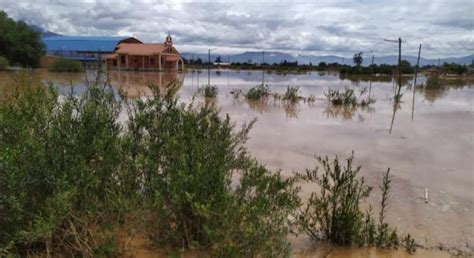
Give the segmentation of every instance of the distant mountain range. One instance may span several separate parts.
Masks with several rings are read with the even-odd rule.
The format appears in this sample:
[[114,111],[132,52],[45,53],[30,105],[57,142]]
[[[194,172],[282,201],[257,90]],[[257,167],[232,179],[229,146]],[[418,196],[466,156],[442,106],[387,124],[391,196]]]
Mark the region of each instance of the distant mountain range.
[[50,37],[55,36],[61,36],[61,34],[53,33],[55,32],[48,31],[39,26],[30,24],[29,27],[36,31],[40,33],[42,38]]
[[[264,57],[265,62],[270,64],[275,63],[279,63],[285,60],[288,62],[293,62],[298,61],[299,64],[310,64],[317,65],[321,62],[353,65],[353,61],[352,58],[343,57],[331,55],[327,56],[307,55],[296,55],[280,52],[265,52]],[[227,55],[211,54],[211,61],[214,62],[219,55],[221,57],[222,62],[238,62],[242,63],[244,62],[261,63],[263,59],[262,52],[246,52],[239,54]],[[443,58],[439,60],[440,64],[446,63],[471,64],[474,59],[474,54],[462,57],[457,57]],[[374,57],[374,64],[388,64],[392,65],[398,63],[398,55],[388,55],[386,56],[378,56]],[[205,63],[208,59],[208,55],[206,54],[182,53],[182,56],[187,59],[194,59],[201,58]],[[438,65],[438,59],[430,59],[420,57],[420,65]],[[404,56],[402,54],[402,59],[409,61],[412,65],[416,64],[417,57],[408,55]],[[363,65],[370,65],[372,61],[370,56],[364,56]]]

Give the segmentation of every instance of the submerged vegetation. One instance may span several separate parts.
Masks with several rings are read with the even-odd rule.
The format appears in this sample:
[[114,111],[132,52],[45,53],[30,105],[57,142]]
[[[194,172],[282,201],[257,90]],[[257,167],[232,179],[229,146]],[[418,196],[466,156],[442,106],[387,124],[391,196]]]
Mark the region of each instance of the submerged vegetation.
[[[382,184],[381,211],[377,225],[370,212],[361,210],[360,203],[369,196],[371,189],[358,175],[360,168],[352,168],[353,157],[349,158],[344,168],[337,159],[318,158],[324,171],[321,175],[316,168],[295,176],[283,177],[279,172],[271,171],[252,157],[245,147],[253,121],[237,130],[228,116],[222,117],[214,106],[180,103],[175,95],[179,85],[173,81],[166,92],[151,84],[152,98],[131,100],[116,95],[104,78],[98,78],[80,95],[69,94],[60,97],[53,87],[21,85],[21,90],[0,102],[0,223],[0,255],[32,256],[45,254],[49,256],[124,256],[126,239],[140,235],[162,250],[204,249],[213,256],[228,257],[271,257],[288,256],[290,248],[287,238],[294,226],[315,239],[324,239],[334,243],[370,245],[389,247],[403,243],[412,250],[416,245],[410,235],[399,241],[397,232],[385,223],[385,213],[391,183],[388,170]],[[302,205],[297,184],[302,180],[319,185],[321,191],[312,193],[308,204]],[[126,110],[128,120],[118,119]],[[291,94],[298,96],[298,88],[294,87]]]
[[48,70],[52,72],[83,72],[84,70],[82,63],[79,61],[69,59],[61,58],[60,58],[49,65]]
[[286,91],[282,98],[282,99],[291,103],[295,103],[301,98],[302,98],[299,94],[299,87],[297,86],[288,86]]
[[198,91],[200,93],[206,98],[216,98],[218,93],[218,91],[217,86],[213,85],[204,85],[204,86],[199,88]]
[[270,90],[268,85],[264,85],[262,84],[251,88],[245,95],[246,99],[251,100],[260,100],[268,98],[268,97],[270,94]]
[[[377,225],[372,214],[372,207],[363,212],[360,204],[369,197],[373,187],[366,185],[364,177],[358,177],[361,167],[353,168],[353,154],[342,164],[336,156],[332,161],[327,157],[316,158],[324,170],[320,173],[319,168],[309,169],[304,173],[297,174],[297,177],[307,182],[316,183],[320,191],[312,193],[307,203],[300,208],[296,223],[302,231],[307,233],[314,240],[328,240],[336,244],[351,245],[391,247],[396,247],[401,243],[396,229],[390,227],[385,221],[385,214],[388,202],[388,197],[391,182],[389,173],[390,169],[384,174],[382,184],[380,188],[382,192],[381,209]],[[406,247],[408,251],[414,251],[416,247],[415,242],[410,242]]]
[[363,107],[368,106],[376,102],[376,100],[370,96],[364,97],[367,92],[367,88],[363,88],[359,93],[359,96],[357,96],[355,90],[347,88],[343,91],[330,89],[326,92],[324,94],[329,102],[333,105],[337,106],[341,105],[342,106],[361,106]]

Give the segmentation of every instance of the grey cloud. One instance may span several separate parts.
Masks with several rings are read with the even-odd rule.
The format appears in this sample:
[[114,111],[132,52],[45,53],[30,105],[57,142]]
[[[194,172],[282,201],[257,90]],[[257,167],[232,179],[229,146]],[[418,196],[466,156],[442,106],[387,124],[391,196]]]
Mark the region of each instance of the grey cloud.
[[425,55],[436,56],[458,56],[472,54],[474,42],[472,28],[474,5],[470,0],[448,1],[437,0],[429,1],[419,1],[405,0],[396,1],[382,0],[351,1],[343,0],[310,2],[300,1],[281,1],[277,2],[261,1],[182,1],[174,2],[164,1],[104,0],[40,0],[17,3],[17,0],[1,0],[0,8],[16,19],[21,19],[59,33],[68,34],[99,35],[129,35],[138,37],[147,42],[161,42],[168,31],[172,33],[177,45],[186,45],[187,49],[201,51],[205,47],[218,47],[219,51],[226,52],[261,49],[270,50],[283,50],[295,53],[342,54],[347,55],[359,51],[386,54],[397,54],[396,46],[383,42],[383,38],[395,38],[402,37],[405,42],[402,50],[408,53],[415,53],[419,43],[426,45]]

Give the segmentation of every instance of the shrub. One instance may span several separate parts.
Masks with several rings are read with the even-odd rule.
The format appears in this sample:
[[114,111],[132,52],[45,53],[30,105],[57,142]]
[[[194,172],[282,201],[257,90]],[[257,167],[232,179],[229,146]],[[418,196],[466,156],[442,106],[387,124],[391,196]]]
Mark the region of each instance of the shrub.
[[369,97],[363,98],[367,91],[367,89],[365,88],[361,90],[358,98],[356,95],[354,90],[346,88],[343,92],[336,90],[329,89],[326,93],[325,91],[324,94],[328,100],[332,105],[354,106],[360,106],[364,107],[369,105],[375,103],[376,99]]
[[115,199],[109,194],[118,190],[116,179],[121,170],[122,152],[120,137],[121,127],[116,121],[120,110],[120,101],[116,100],[111,91],[93,86],[79,99],[69,94],[60,103],[57,94],[52,88],[40,87],[30,87],[10,101],[0,104],[0,162],[0,223],[2,229],[0,233],[0,246],[6,246],[10,251],[22,254],[46,249],[48,253],[60,250],[72,256],[76,254],[92,255],[95,241],[89,232],[91,224],[100,223],[104,216],[111,219],[106,215]]
[[110,87],[90,85],[81,96],[68,95],[60,98],[52,87],[31,87],[7,102],[0,102],[0,193],[0,254],[24,256],[35,253],[56,257],[95,256],[118,256],[120,251],[114,230],[131,227],[135,231],[141,229],[135,225],[143,225],[146,235],[151,237],[156,243],[175,248],[207,248],[213,254],[221,256],[288,256],[289,248],[286,238],[289,231],[287,220],[290,214],[299,204],[298,189],[293,178],[285,179],[278,173],[273,173],[257,162],[249,155],[244,145],[253,122],[236,132],[229,117],[222,118],[217,110],[211,107],[179,104],[175,96],[177,86],[174,82],[166,92],[160,92],[159,87],[153,87],[154,97],[146,100],[130,100],[126,101],[129,119],[124,126],[118,122],[118,116],[123,110],[123,100],[114,95]]
[[9,63],[7,59],[5,57],[1,56],[0,57],[0,71],[5,70],[9,67]]
[[346,161],[345,166],[339,162],[339,160],[336,156],[332,161],[327,157],[323,158],[319,157],[317,159],[324,171],[319,175],[318,168],[307,170],[302,174],[297,174],[298,178],[302,179],[306,182],[317,183],[319,187],[319,193],[313,192],[305,206],[301,208],[300,212],[297,218],[297,224],[301,230],[309,235],[312,239],[317,240],[326,239],[333,243],[346,245],[357,244],[362,245],[397,246],[399,243],[397,233],[395,229],[390,229],[388,225],[384,220],[390,186],[389,170],[385,173],[381,188],[382,192],[381,211],[379,215],[379,224],[376,225],[371,213],[373,212],[371,208],[364,212],[360,206],[361,202],[368,198],[372,190],[371,186],[367,186],[363,177],[359,178],[358,175],[361,167],[353,168],[353,154]]
[[269,85],[265,85],[261,84],[251,88],[245,95],[245,97],[249,100],[259,100],[266,99],[270,94],[270,90],[268,86]]
[[85,70],[84,69],[81,62],[69,59],[66,59],[62,58],[57,60],[50,64],[48,68],[49,71],[54,72],[82,72]]
[[[247,138],[247,134],[253,123],[243,127],[239,133],[233,133],[233,127],[229,117],[221,119],[217,110],[206,106],[197,109],[192,104],[186,107],[176,104],[176,100],[171,98],[165,99],[156,96],[153,100],[139,101],[130,116],[131,142],[136,143],[135,149],[142,154],[139,161],[139,173],[144,180],[143,191],[152,201],[158,225],[153,235],[157,244],[165,245],[208,248],[214,249],[217,254],[225,256],[250,256],[261,253],[266,256],[281,255],[287,253],[289,249],[285,239],[288,229],[285,222],[290,212],[296,207],[298,201],[293,179],[282,179],[280,175],[272,173],[249,157],[243,145]],[[239,179],[235,189],[231,187],[232,177],[237,174]]]
[[286,91],[282,99],[291,103],[296,103],[300,98],[299,91],[299,87],[297,86],[288,86]]
[[214,85],[206,85],[204,86],[199,88],[198,91],[199,92],[205,96],[203,97],[209,98],[213,98],[217,97],[218,91],[217,87]]

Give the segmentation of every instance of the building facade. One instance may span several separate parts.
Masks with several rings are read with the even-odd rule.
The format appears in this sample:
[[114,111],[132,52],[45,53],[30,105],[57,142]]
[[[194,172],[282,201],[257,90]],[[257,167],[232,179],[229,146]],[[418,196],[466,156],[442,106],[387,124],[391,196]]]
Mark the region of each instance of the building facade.
[[108,69],[127,70],[184,70],[184,63],[179,52],[174,48],[171,36],[169,35],[165,38],[165,42],[161,44],[149,43],[138,44],[125,42],[118,44],[112,54],[104,56]]

